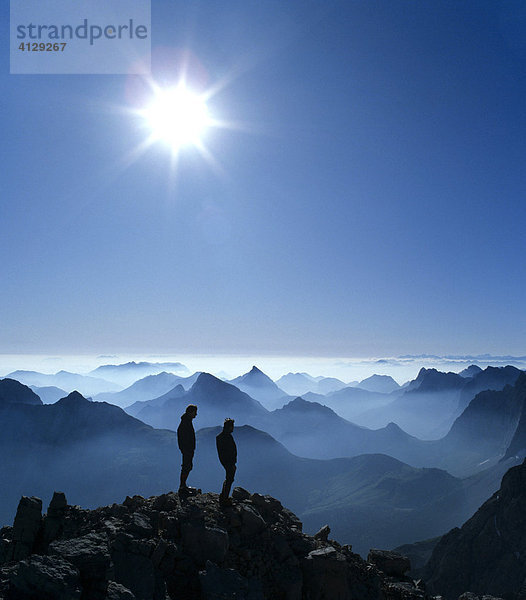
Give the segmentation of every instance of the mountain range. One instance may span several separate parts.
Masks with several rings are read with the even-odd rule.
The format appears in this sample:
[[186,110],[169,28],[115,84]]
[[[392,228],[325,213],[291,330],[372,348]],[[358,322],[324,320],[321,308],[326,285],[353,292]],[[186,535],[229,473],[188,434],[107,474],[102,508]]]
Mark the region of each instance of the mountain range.
[[140,379],[150,375],[155,375],[164,372],[168,372],[182,376],[187,376],[189,372],[186,366],[178,362],[167,362],[153,363],[144,361],[140,362],[131,361],[127,363],[117,365],[111,364],[103,365],[98,367],[89,373],[89,375],[112,381],[122,386],[128,386]]
[[[0,440],[0,452],[8,459],[0,474],[0,487],[4,491],[0,500],[0,522],[12,520],[12,508],[21,494],[49,498],[56,487],[65,490],[73,502],[94,507],[135,492],[149,495],[172,489],[178,480],[180,457],[175,432],[155,429],[128,415],[118,407],[103,402],[91,402],[74,392],[52,405],[25,404],[17,400],[18,394],[0,405],[0,418],[4,432]],[[234,429],[239,455],[236,483],[270,493],[279,492],[287,506],[302,515],[312,532],[329,521],[342,540],[351,540],[362,553],[369,547],[393,545],[439,534],[468,517],[463,482],[438,469],[417,469],[385,455],[365,455],[354,458],[315,460],[295,456],[268,434],[247,425]],[[224,473],[216,457],[215,438],[220,428],[198,430],[197,439],[198,447],[190,482],[206,489],[219,490]],[[217,387],[216,377],[201,375],[194,396],[207,395]],[[244,393],[232,387],[232,407]],[[13,384],[0,380],[0,389]]]
[[100,378],[72,373],[63,370],[53,374],[46,374],[33,371],[18,370],[8,374],[6,377],[16,380],[26,385],[31,385],[41,387],[55,386],[68,392],[76,390],[87,396],[91,396],[103,392],[120,391],[123,387],[112,382]]

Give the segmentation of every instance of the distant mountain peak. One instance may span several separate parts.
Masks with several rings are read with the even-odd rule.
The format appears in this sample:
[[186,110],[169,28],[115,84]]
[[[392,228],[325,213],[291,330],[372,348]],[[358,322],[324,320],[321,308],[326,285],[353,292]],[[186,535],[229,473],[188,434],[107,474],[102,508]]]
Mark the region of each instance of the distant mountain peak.
[[90,403],[90,401],[88,400],[81,394],[78,391],[74,390],[65,397],[59,400],[57,404],[82,405],[86,403]]
[[227,386],[232,387],[230,384],[225,382],[211,374],[206,372],[201,372],[193,385],[191,389],[194,391],[199,390],[204,390],[209,391],[225,389]]
[[27,386],[14,379],[6,378],[0,380],[0,404],[5,403],[14,403],[36,405],[41,405],[42,401],[36,393]]

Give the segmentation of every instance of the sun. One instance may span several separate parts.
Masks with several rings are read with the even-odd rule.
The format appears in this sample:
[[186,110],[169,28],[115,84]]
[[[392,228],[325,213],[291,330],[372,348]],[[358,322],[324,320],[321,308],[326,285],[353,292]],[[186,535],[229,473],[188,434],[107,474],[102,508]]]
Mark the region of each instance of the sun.
[[203,137],[212,121],[204,96],[195,93],[182,83],[175,87],[155,90],[153,100],[141,113],[150,131],[150,142],[162,141],[169,145],[174,153],[177,153],[185,147],[190,146],[201,146]]

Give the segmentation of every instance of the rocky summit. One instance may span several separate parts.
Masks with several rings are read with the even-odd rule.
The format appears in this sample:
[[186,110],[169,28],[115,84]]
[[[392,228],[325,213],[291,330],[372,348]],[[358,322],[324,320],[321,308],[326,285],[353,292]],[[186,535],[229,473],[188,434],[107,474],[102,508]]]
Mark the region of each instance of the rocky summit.
[[365,561],[348,546],[343,546],[329,539],[330,529],[327,525],[314,536],[303,534],[301,521],[276,499],[239,488],[234,489],[232,506],[220,507],[217,493],[200,493],[184,497],[172,492],[146,499],[140,496],[127,497],[123,503],[90,510],[68,505],[64,493],[55,492],[46,514],[42,515],[42,501],[34,496],[21,498],[13,526],[0,529],[0,599],[5,600],[265,600],[352,600],[426,600],[426,593],[404,574],[410,567],[408,560],[398,554],[374,550]]
[[430,589],[450,600],[454,599],[462,592],[468,590],[474,594],[492,594],[502,596],[508,600],[523,600],[526,596],[526,460],[520,465],[509,469],[502,479],[501,488],[460,528],[455,528],[441,538],[422,573]]

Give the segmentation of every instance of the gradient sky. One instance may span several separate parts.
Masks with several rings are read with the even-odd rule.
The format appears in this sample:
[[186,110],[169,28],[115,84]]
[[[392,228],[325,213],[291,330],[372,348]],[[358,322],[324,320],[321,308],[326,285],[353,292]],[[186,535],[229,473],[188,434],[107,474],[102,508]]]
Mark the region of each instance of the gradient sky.
[[204,141],[220,167],[213,167],[194,149],[182,155],[174,178],[168,149],[156,144],[127,167],[123,160],[146,136],[129,111],[137,81],[121,76],[9,76],[7,2],[2,5],[0,242],[2,281],[0,300],[0,353],[164,352],[171,353],[272,353],[323,356],[363,356],[414,353],[525,353],[526,27],[526,5],[521,1],[448,0],[276,1],[191,2],[152,0],[153,76],[161,82],[173,76],[162,57],[184,49],[191,53],[200,80],[213,87],[224,84],[208,105],[215,117],[243,124],[242,128],[213,130]]

